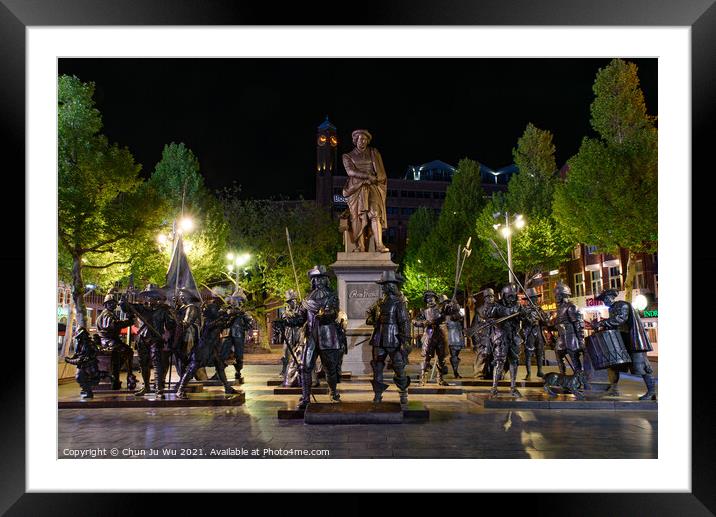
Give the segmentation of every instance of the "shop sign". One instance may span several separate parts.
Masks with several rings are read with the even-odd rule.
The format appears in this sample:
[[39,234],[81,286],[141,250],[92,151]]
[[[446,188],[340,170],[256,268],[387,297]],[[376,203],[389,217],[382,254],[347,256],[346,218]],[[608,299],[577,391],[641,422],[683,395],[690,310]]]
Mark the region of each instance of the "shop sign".
[[655,309],[651,310],[643,310],[642,314],[644,318],[658,318],[658,309]]
[[591,297],[586,299],[586,306],[591,307],[600,306],[604,304],[599,300],[594,299],[596,298]]

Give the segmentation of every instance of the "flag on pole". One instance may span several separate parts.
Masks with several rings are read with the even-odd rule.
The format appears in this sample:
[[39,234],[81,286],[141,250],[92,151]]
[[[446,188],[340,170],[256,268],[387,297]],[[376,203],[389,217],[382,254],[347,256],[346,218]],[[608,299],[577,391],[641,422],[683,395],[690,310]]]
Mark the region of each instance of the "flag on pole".
[[176,291],[184,289],[193,294],[198,300],[202,299],[192,273],[184,250],[182,236],[178,234],[166,277],[166,283],[164,287],[168,299],[173,301]]

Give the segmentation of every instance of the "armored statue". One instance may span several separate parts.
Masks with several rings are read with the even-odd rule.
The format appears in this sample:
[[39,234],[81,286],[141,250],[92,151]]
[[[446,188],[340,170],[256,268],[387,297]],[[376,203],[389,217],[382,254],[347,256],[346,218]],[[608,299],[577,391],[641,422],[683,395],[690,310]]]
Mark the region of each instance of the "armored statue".
[[475,295],[476,301],[476,306],[475,317],[471,326],[468,330],[468,335],[472,338],[475,355],[475,359],[473,367],[473,374],[475,378],[492,379],[493,373],[493,364],[492,343],[494,331],[493,319],[486,317],[495,301],[494,289],[487,288]]
[[310,402],[312,373],[317,357],[320,356],[326,375],[326,379],[329,386],[331,400],[337,402],[341,399],[337,389],[339,355],[343,353],[339,339],[336,321],[339,309],[339,303],[337,295],[329,286],[329,279],[324,265],[316,265],[308,273],[312,289],[302,302],[298,312],[304,324],[303,330],[305,342],[301,358],[301,372],[302,396],[299,402],[299,408],[305,408]]
[[348,319],[347,314],[343,311],[339,311],[337,318],[337,333],[341,351],[338,358],[337,370],[338,374],[337,382],[341,384],[342,369],[342,365],[345,356],[348,352],[347,329],[348,325]]
[[[611,329],[618,330],[622,337],[623,342],[631,358],[631,362],[628,367],[632,374],[641,375],[645,383],[648,392],[641,396],[639,400],[656,400],[656,383],[653,375],[653,371],[646,353],[653,350],[652,346],[638,314],[631,304],[625,301],[615,301],[619,291],[612,289],[606,289],[595,298],[602,301],[609,309],[609,316],[606,320],[602,320],[591,324],[592,329],[596,331]],[[607,391],[608,395],[620,395],[617,386],[620,375],[620,368],[626,368],[627,364],[621,367],[609,367],[608,372],[610,385]]]
[[581,359],[585,349],[584,334],[584,323],[582,315],[574,304],[570,301],[571,291],[569,287],[561,283],[556,286],[554,290],[557,307],[554,324],[557,330],[557,337],[555,348],[560,373],[565,374],[566,370],[565,359],[569,359],[574,372],[583,370]]
[[459,353],[465,347],[465,340],[463,328],[464,318],[461,313],[461,308],[457,302],[453,300],[448,300],[446,295],[442,295],[441,304],[441,309],[445,316],[444,322],[450,356],[450,362],[455,379],[461,378],[458,367],[460,362]]
[[75,336],[75,352],[72,357],[65,357],[65,362],[77,367],[75,378],[81,389],[81,398],[85,399],[89,398],[93,398],[93,393],[92,388],[98,384],[100,379],[100,372],[98,366],[97,353],[97,349],[93,339],[84,327],[80,327]]
[[117,390],[121,388],[120,371],[122,365],[126,365],[127,375],[127,388],[132,390],[136,387],[137,379],[133,374],[132,362],[133,356],[133,351],[121,338],[121,329],[129,327],[134,323],[132,319],[121,319],[116,315],[117,301],[113,292],[105,296],[103,304],[104,308],[97,319],[96,326],[100,341],[101,350],[111,352],[111,367],[112,389]]
[[517,287],[511,283],[503,287],[500,300],[496,303],[491,305],[486,314],[487,318],[503,319],[499,322],[495,322],[495,328],[493,334],[493,384],[490,394],[493,396],[498,394],[497,383],[502,377],[505,364],[509,366],[511,389],[511,395],[517,397],[522,396],[515,386],[517,370],[519,362],[519,351],[522,340],[519,333],[520,327],[520,320],[523,315],[523,311],[518,303],[517,294]]
[[201,310],[198,304],[200,301],[192,291],[188,289],[181,289],[178,296],[179,306],[177,312],[177,324],[175,333],[174,346],[177,359],[177,369],[181,377],[186,368],[189,355],[198,342],[201,323]]
[[371,365],[373,372],[372,384],[374,393],[373,403],[378,403],[382,401],[382,394],[388,387],[383,381],[383,374],[386,357],[390,357],[394,373],[393,380],[400,392],[400,404],[408,404],[408,388],[410,380],[405,371],[405,359],[402,348],[410,341],[410,321],[405,303],[399,285],[402,279],[398,278],[393,271],[382,272],[381,279],[376,282],[382,286],[383,297],[370,308],[367,314],[366,324],[374,327],[370,340],[372,347],[372,356]]
[[536,355],[537,367],[537,377],[544,377],[543,369],[545,349],[545,341],[542,329],[547,321],[547,315],[537,306],[537,302],[540,295],[534,288],[528,288],[524,294],[531,302],[524,307],[525,311],[525,316],[523,322],[524,344],[526,372],[525,380],[531,380],[531,358]]
[[[132,303],[125,300],[119,302],[125,312],[133,312],[141,322],[139,330],[137,343],[143,386],[135,395],[142,396],[153,391],[159,398],[163,398],[164,380],[162,353],[166,345],[167,340],[173,333],[175,329],[175,322],[168,307],[165,302],[165,297],[157,285],[149,284],[146,289],[138,294],[144,304]],[[154,387],[150,383],[150,367],[154,367]]]
[[235,359],[234,367],[235,369],[235,379],[242,383],[244,380],[241,374],[243,363],[244,351],[247,331],[252,328],[252,321],[249,315],[244,310],[243,305],[246,300],[245,295],[242,290],[238,289],[226,299],[228,305],[225,309],[228,316],[228,334],[224,339],[222,358],[225,362],[229,354],[233,351]]
[[284,372],[284,377],[283,386],[290,387],[296,387],[300,385],[300,365],[298,362],[303,348],[302,337],[302,323],[300,315],[298,313],[299,303],[297,293],[292,289],[286,292],[286,307],[281,319],[283,329],[284,351],[284,355],[287,365]]
[[363,252],[368,250],[368,241],[372,238],[377,252],[385,252],[389,251],[382,241],[382,231],[387,228],[386,209],[387,177],[380,154],[377,149],[368,146],[372,138],[371,134],[367,130],[360,129],[353,131],[352,138],[355,147],[352,151],[343,155],[342,159],[348,178],[342,193],[347,201],[350,217],[350,227],[349,234],[354,252]]
[[436,370],[437,374],[437,381],[439,385],[448,385],[443,376],[446,368],[445,361],[447,338],[446,328],[444,324],[445,320],[445,315],[442,307],[438,303],[438,295],[433,291],[429,290],[424,292],[423,300],[426,304],[419,317],[415,320],[414,325],[418,327],[423,327],[424,331],[422,339],[422,349],[423,361],[421,365],[420,384],[421,386],[426,384],[431,370],[431,359],[436,355],[437,366]]
[[221,344],[220,339],[221,331],[229,325],[232,317],[230,308],[220,309],[221,299],[209,299],[203,305],[202,312],[203,320],[197,345],[193,347],[189,354],[187,367],[183,373],[176,389],[176,398],[187,398],[185,391],[186,385],[200,367],[214,366],[227,394],[233,394],[237,393],[228,382],[224,370],[225,365],[220,353]]

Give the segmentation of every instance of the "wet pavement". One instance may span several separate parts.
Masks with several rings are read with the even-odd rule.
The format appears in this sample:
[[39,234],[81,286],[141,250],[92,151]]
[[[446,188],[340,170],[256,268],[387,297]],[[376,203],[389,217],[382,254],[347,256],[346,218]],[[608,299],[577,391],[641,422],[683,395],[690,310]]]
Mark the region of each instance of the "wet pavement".
[[[294,408],[298,395],[276,395],[266,381],[277,378],[278,365],[251,365],[244,368],[245,384],[239,387],[246,393],[246,403],[236,407],[204,407],[100,409],[58,409],[59,442],[58,458],[77,457],[81,450],[95,449],[100,457],[245,458],[293,458],[297,457],[352,458],[567,458],[641,459],[657,457],[658,411],[623,409],[486,409],[480,401],[490,388],[483,386],[460,386],[462,394],[412,394],[409,400],[423,402],[430,411],[430,421],[397,424],[309,425],[300,420],[278,420],[277,410]],[[339,385],[343,401],[364,401],[373,399],[368,375],[356,375]],[[619,384],[625,399],[635,400],[644,390],[643,383],[624,378]],[[59,397],[64,400],[79,395],[78,385],[72,383],[59,386]],[[520,388],[520,393],[531,399],[543,391],[539,387]],[[398,393],[392,384],[384,396],[385,401],[398,402]],[[469,381],[470,361],[464,360],[461,374]],[[414,361],[408,372],[414,376],[418,370]],[[328,395],[317,395],[318,402],[328,402]],[[521,366],[517,379],[525,377]],[[221,393],[221,387],[205,387]],[[230,366],[226,374],[234,375]]]

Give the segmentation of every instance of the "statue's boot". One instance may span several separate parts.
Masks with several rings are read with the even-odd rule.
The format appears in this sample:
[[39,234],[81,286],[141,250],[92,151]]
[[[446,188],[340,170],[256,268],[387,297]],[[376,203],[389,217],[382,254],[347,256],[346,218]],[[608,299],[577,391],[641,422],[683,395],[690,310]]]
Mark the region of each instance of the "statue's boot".
[[526,375],[523,380],[531,380],[531,364],[532,354],[525,354],[525,359]]
[[428,373],[429,365],[424,365],[422,369],[421,369],[419,385],[421,386],[425,386],[427,384],[428,380]]
[[394,381],[400,392],[400,401],[401,405],[408,405],[408,386],[410,385],[411,379],[402,371],[399,375],[394,376]]
[[543,370],[544,358],[544,351],[537,350],[537,377],[543,378],[544,376]]
[[605,396],[619,396],[622,394],[618,388],[618,384],[620,376],[619,371],[610,368],[608,371],[608,379],[610,384],[608,388],[605,393]]
[[639,397],[639,400],[652,400],[657,401],[656,390],[656,383],[653,376],[649,374],[642,375],[647,388],[647,393]]
[[450,361],[454,376],[454,378],[458,379],[462,378],[459,373],[459,367],[460,359],[456,357],[455,358],[451,358]]
[[509,368],[510,372],[511,391],[511,395],[515,397],[521,397],[521,393],[517,390],[516,385],[516,379],[518,364],[510,364]]
[[302,395],[299,400],[297,408],[300,409],[305,409],[310,402],[311,392],[311,373],[302,371],[301,373]]
[[449,386],[449,384],[444,378],[443,369],[439,367],[436,369],[437,375],[437,384],[440,386]]
[[143,382],[142,388],[134,393],[135,396],[143,396],[151,392],[150,371],[148,367],[142,366],[141,370],[141,374]]
[[180,379],[179,383],[178,383],[175,391],[176,395],[176,398],[180,399],[184,399],[188,398],[187,393],[186,395],[185,389],[186,385],[193,374],[188,368],[184,373]]
[[382,396],[383,392],[387,390],[389,386],[383,382],[375,380],[371,380],[372,385],[374,393],[374,397],[373,402],[378,403],[382,401]]

